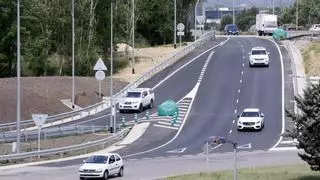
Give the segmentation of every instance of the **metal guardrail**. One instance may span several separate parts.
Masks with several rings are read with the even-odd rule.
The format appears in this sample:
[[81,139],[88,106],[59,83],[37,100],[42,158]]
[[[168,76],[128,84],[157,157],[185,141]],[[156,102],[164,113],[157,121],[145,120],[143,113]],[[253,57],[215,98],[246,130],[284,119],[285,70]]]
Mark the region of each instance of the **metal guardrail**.
[[304,36],[316,36],[320,35],[320,32],[316,31],[287,31],[288,35],[289,36],[285,39],[289,39],[296,38]]
[[126,136],[130,130],[130,126],[113,135],[103,139],[98,140],[80,144],[75,145],[71,146],[43,150],[37,151],[27,152],[15,154],[11,154],[5,155],[0,156],[0,161],[20,160],[28,158],[38,157],[38,156],[42,157],[50,155],[58,154],[62,158],[65,152],[66,153],[79,150],[83,150],[94,147],[98,146],[102,149],[120,140]]
[[[211,40],[215,38],[215,31],[211,31],[204,34],[197,40],[193,43],[185,47],[177,53],[169,56],[153,68],[147,72],[141,75],[136,81],[129,84],[123,89],[119,92],[115,94],[115,98],[124,97],[128,90],[129,90],[137,87],[145,81],[152,77],[154,75],[171,65],[198,47]],[[77,110],[50,116],[48,117],[44,128],[46,128],[46,126],[55,125],[55,121],[56,122],[60,120],[67,121],[71,121],[83,118],[109,108],[111,104],[109,100],[108,101],[99,103]],[[16,122],[0,124],[0,129],[10,130],[11,131],[16,129]],[[23,128],[33,126],[34,124],[33,120],[25,120],[20,122]]]
[[[55,127],[51,128],[41,129],[41,135],[42,139],[46,139],[52,137],[57,137],[74,135],[86,133],[93,133],[104,130],[108,130],[108,126],[102,127],[104,126],[83,126],[73,125],[69,125],[67,126]],[[33,130],[29,131],[22,131],[21,134],[21,141],[23,142],[27,142],[32,140],[36,140],[38,137],[38,130]],[[8,143],[11,142],[15,142],[16,140],[16,135],[17,135],[15,131],[11,131],[7,132],[0,132],[0,142]]]

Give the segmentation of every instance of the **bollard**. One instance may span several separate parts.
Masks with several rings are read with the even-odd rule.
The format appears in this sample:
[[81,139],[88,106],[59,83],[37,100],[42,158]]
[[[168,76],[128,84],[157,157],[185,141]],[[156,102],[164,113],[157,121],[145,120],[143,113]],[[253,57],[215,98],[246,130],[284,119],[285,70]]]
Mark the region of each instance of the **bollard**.
[[136,112],[134,115],[134,120],[137,124],[138,120],[138,116]]
[[174,126],[175,122],[175,117],[173,115],[171,121],[171,126]]
[[175,112],[173,116],[174,125],[175,123],[176,125],[176,123],[178,116],[177,112]]
[[125,118],[126,117],[122,116],[122,126],[125,127]]
[[149,110],[147,110],[146,113],[146,120],[149,120],[150,118]]

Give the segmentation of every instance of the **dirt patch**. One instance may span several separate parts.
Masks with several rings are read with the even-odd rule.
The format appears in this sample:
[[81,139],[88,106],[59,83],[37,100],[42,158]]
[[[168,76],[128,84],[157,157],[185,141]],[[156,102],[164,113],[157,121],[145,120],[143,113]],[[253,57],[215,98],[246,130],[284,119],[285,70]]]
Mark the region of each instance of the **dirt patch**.
[[309,76],[320,76],[320,42],[310,42],[306,47],[302,48],[302,50],[301,52],[303,57],[306,73]]

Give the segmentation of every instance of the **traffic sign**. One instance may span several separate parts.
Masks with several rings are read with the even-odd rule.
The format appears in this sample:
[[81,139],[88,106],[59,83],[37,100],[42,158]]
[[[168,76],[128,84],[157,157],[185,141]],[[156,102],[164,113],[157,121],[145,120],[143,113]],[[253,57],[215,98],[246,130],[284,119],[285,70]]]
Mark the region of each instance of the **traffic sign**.
[[94,67],[93,70],[107,70],[107,68],[101,58],[99,58]]
[[184,31],[185,27],[186,26],[182,23],[179,23],[177,26],[177,30],[181,32],[182,31]]
[[105,75],[104,71],[100,70],[98,70],[97,72],[96,70],[95,77],[96,79],[100,81],[105,79]]
[[184,36],[184,32],[177,32],[177,35],[180,36]]
[[32,118],[37,126],[40,127],[44,124],[47,119],[48,115],[49,114],[32,114]]

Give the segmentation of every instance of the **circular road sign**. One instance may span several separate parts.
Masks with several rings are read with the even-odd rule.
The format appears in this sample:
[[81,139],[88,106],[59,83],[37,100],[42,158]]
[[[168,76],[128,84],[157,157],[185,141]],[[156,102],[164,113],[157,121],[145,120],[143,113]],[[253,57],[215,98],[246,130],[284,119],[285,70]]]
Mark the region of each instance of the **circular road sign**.
[[183,23],[179,23],[177,26],[178,31],[180,31],[180,32],[184,30],[185,29],[185,25]]
[[97,72],[96,70],[95,77],[96,79],[101,81],[102,80],[106,79],[105,78],[105,75],[104,71],[98,70]]

